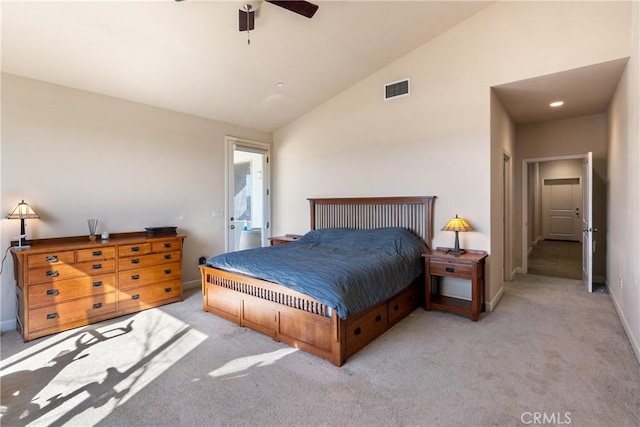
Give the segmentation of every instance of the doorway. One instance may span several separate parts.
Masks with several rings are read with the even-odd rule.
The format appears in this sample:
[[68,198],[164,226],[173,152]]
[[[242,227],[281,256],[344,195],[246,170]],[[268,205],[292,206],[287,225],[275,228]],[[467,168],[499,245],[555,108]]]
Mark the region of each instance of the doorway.
[[267,245],[270,230],[269,171],[269,144],[227,137],[227,216],[227,237],[226,248],[227,252],[250,249]]
[[523,269],[525,273],[579,280],[582,278],[583,262],[582,228],[584,199],[583,176],[583,163],[584,155],[577,155],[523,160],[523,180],[522,184],[523,204],[523,246],[522,251]]

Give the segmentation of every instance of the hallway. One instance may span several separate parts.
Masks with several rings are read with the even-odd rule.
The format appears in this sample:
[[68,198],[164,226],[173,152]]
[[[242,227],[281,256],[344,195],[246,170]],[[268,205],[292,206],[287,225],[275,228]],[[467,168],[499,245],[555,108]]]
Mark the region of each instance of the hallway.
[[532,252],[528,260],[528,273],[538,275],[562,278],[582,280],[582,247],[581,242],[549,240],[540,240],[534,247]]

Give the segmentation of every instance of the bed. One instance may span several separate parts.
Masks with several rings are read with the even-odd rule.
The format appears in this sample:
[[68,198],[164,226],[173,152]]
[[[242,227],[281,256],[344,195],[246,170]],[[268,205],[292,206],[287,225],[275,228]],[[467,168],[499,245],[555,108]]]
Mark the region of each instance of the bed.
[[[422,274],[404,284],[396,285],[396,290],[386,290],[380,301],[360,307],[357,302],[348,307],[339,307],[327,302],[322,293],[315,297],[300,291],[277,282],[288,282],[281,268],[271,268],[276,276],[258,277],[250,273],[237,271],[230,264],[214,267],[205,264],[201,266],[203,301],[204,310],[269,336],[274,339],[328,360],[336,366],[342,366],[346,360],[421,305],[424,279]],[[433,231],[433,204],[435,196],[419,197],[343,198],[318,198],[310,199],[311,232],[298,242],[265,249],[271,256],[275,250],[281,251],[276,258],[286,256],[286,250],[311,247],[318,236],[334,235],[351,230],[365,230],[401,228],[419,236],[424,245],[430,245]],[[312,264],[322,265],[315,252],[310,252]]]

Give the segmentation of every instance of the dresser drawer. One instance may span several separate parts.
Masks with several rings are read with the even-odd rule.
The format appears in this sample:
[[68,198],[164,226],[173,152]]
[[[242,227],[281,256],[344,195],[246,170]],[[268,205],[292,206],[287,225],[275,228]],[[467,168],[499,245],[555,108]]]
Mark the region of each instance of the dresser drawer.
[[35,254],[29,255],[27,258],[27,266],[29,269],[33,268],[44,267],[61,264],[71,264],[75,262],[75,251],[71,250],[72,251],[58,251],[49,253]]
[[112,246],[108,247],[103,247],[92,249],[86,249],[78,250],[76,258],[78,262],[97,260],[111,259],[115,258],[116,252],[115,247]]
[[115,271],[115,260],[106,260],[104,261],[99,261],[71,264],[63,264],[53,265],[49,267],[32,269],[28,270],[27,277],[27,285],[42,283],[53,283],[73,278],[106,273]]
[[123,257],[141,255],[147,254],[152,252],[151,243],[140,243],[138,244],[122,245],[118,246],[118,256]]
[[171,299],[181,299],[182,295],[182,284],[180,280],[174,280],[158,284],[154,284],[130,289],[118,292],[118,307],[119,311],[137,311],[155,306],[164,301]]
[[453,277],[468,278],[472,278],[472,265],[468,264],[451,262],[442,262],[434,260],[431,260],[429,264],[430,274],[435,275],[444,275]]
[[102,315],[116,312],[116,294],[114,292],[83,298],[58,304],[52,306],[29,310],[29,332],[36,331],[43,329],[54,328],[58,330],[63,330],[65,324],[77,322],[84,324],[90,323],[92,318]]
[[152,266],[167,263],[181,261],[181,251],[175,251],[173,252],[158,253],[131,257],[126,257],[121,259],[119,265],[119,270],[127,270]]
[[165,240],[157,242],[152,242],[152,252],[163,252],[179,250],[181,249],[181,239],[173,239],[169,240]]
[[168,280],[181,279],[181,262],[176,263],[170,263],[151,267],[135,269],[119,272],[119,289],[126,289],[145,285]]
[[116,289],[116,278],[115,273],[91,276],[86,276],[54,282],[28,286],[27,290],[28,300],[28,308],[34,308],[54,304],[78,298],[109,292],[114,292]]
[[103,274],[106,273],[115,272],[116,260],[112,259],[110,260],[97,260],[89,262],[78,263],[73,266],[79,271],[89,275]]

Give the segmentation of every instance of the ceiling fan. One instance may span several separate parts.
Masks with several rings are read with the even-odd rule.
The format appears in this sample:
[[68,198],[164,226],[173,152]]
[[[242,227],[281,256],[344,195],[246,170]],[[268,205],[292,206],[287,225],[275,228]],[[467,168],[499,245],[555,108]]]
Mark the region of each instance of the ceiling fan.
[[[318,5],[306,1],[292,0],[264,0],[265,2],[273,4],[308,18],[312,18],[318,9]],[[259,8],[263,0],[258,1],[247,1],[243,2],[239,10],[239,31],[247,31],[247,34],[254,29],[255,17],[255,13]],[[175,0],[177,3],[185,0]],[[248,44],[250,44],[250,40],[248,38]]]

